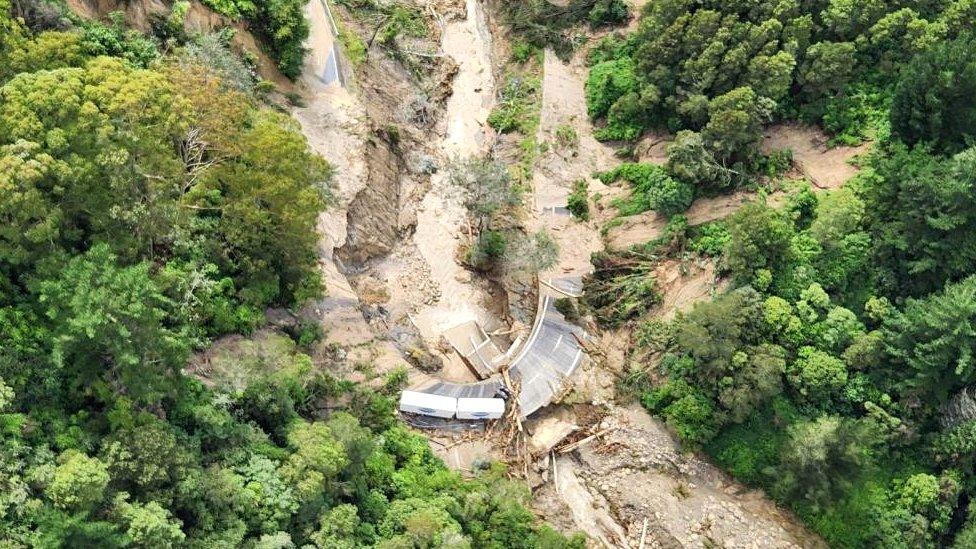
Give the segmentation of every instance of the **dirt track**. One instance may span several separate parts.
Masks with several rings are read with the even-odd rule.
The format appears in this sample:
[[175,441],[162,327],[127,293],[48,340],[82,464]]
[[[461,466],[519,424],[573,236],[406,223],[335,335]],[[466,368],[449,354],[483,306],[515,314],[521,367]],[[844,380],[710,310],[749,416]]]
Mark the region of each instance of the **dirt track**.
[[[866,152],[871,145],[867,144],[856,147],[827,147],[827,135],[817,128],[790,123],[777,125],[766,129],[762,147],[765,152],[776,150],[790,149],[793,153],[794,164],[799,173],[817,189],[826,190],[837,188],[857,173],[857,167],[850,163],[855,157]],[[607,239],[609,247],[619,249],[646,242],[660,236],[668,220],[655,212],[647,212],[624,218],[623,223],[609,230]],[[741,191],[732,194],[695,200],[685,215],[692,226],[728,217],[748,201],[759,199],[756,193]],[[777,205],[785,202],[786,194],[777,191],[766,197],[770,204]],[[665,146],[659,142],[653,149],[659,153]],[[658,154],[652,156],[662,162],[662,157]],[[641,160],[649,161],[646,157]]]

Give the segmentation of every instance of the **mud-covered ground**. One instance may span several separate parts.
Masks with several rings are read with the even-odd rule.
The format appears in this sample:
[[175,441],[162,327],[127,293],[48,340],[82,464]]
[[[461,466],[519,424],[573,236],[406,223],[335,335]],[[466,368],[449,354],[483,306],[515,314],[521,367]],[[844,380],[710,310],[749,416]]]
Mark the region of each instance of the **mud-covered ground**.
[[[476,320],[488,329],[516,331],[526,326],[512,326],[508,289],[463,268],[454,257],[466,230],[465,212],[442,172],[453,158],[490,153],[495,137],[485,121],[497,99],[497,78],[503,71],[507,37],[490,5],[477,0],[444,0],[422,4],[432,26],[427,44],[433,64],[419,77],[374,46],[366,65],[352,69],[348,88],[326,88],[307,78],[301,84],[308,106],[294,112],[312,146],[334,165],[337,201],[321,221],[322,263],[330,295],[305,311],[326,328],[326,342],[338,345],[356,358],[374,360],[379,372],[407,362],[403,355],[421,344],[444,365],[435,375],[410,366],[410,384],[435,376],[457,381],[474,378],[457,356],[438,339],[441,331],[466,320]],[[662,424],[638,407],[615,405],[615,376],[623,367],[631,335],[621,332],[594,333],[593,360],[580,370],[573,393],[524,426],[536,451],[529,475],[539,513],[563,531],[585,531],[594,547],[638,547],[643,532],[646,547],[820,547],[822,542],[764,496],[735,483],[701,457],[683,451]],[[527,229],[547,228],[562,250],[558,266],[543,277],[578,276],[590,271],[589,255],[608,246],[623,247],[655,238],[665,225],[655,214],[636,216],[604,235],[600,227],[614,214],[611,208],[595,209],[593,221],[583,222],[542,210],[563,206],[573,182],[581,178],[606,198],[627,195],[625,185],[604,186],[591,175],[620,163],[612,146],[595,141],[585,109],[583,51],[566,64],[547,52],[543,66],[541,117],[536,141],[544,145],[535,161]],[[820,187],[835,187],[855,172],[846,161],[860,150],[826,149],[820,133],[801,126],[770,128],[768,147],[793,147],[799,171]],[[665,319],[722,289],[712,262],[665,261],[655,273],[664,301],[651,313]],[[465,470],[477,459],[504,457],[495,441],[470,432],[465,443],[451,433],[429,433],[434,448],[450,466]],[[695,202],[687,216],[693,224],[725,217],[755,195],[740,193]],[[668,136],[649,137],[638,150],[643,161],[663,161]],[[312,26],[311,48],[326,47],[326,21],[312,3],[308,7]],[[550,451],[566,441],[604,431],[590,442],[565,453]],[[558,144],[557,130],[570,127],[579,139],[570,146]],[[348,13],[339,10],[345,28],[367,34]],[[396,143],[390,138],[390,126],[399,128]]]
[[536,501],[545,518],[566,528],[581,527],[592,537],[610,547],[639,547],[642,532],[646,532],[645,547],[726,547],[730,548],[823,547],[823,543],[800,526],[793,517],[778,508],[759,492],[751,491],[732,481],[712,465],[693,454],[682,451],[669,433],[640,407],[632,405],[614,409],[596,427],[601,431],[609,431],[606,435],[568,455],[561,455],[556,459],[554,479],[536,491]]

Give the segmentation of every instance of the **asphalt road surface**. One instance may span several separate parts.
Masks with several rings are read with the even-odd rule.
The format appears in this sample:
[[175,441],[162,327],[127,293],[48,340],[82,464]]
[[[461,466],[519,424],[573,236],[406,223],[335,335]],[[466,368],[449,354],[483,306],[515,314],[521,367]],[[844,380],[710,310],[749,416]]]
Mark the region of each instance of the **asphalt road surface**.
[[[555,298],[549,295],[543,295],[532,331],[524,346],[513,360],[509,369],[510,379],[520,381],[519,405],[522,417],[526,417],[552,402],[553,398],[565,391],[569,378],[579,366],[585,354],[578,339],[586,336],[582,328],[567,321],[555,307]],[[499,390],[505,385],[500,373],[480,382],[464,384],[442,381],[438,381],[410,390],[431,394],[460,398],[464,397],[489,398],[499,396]]]

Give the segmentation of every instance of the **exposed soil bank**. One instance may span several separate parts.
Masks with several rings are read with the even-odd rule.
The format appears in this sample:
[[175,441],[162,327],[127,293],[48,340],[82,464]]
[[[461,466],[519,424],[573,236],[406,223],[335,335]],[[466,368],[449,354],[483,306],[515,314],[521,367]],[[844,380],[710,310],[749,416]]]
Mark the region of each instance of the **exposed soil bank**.
[[336,262],[336,250],[346,242],[348,234],[347,211],[351,202],[369,182],[370,165],[366,161],[369,144],[369,127],[364,106],[355,94],[337,84],[325,86],[319,78],[327,56],[323,52],[331,51],[333,36],[322,2],[312,1],[306,5],[306,14],[310,21],[311,31],[307,46],[311,52],[307,57],[300,83],[308,105],[293,111],[311,148],[324,157],[334,169],[333,185],[334,203],[320,216],[318,224],[320,264],[328,295],[306,307],[302,314],[319,322],[325,333],[325,343],[339,345],[348,350],[359,349],[350,360],[375,358],[379,369],[384,370],[403,362],[399,354],[387,341],[378,340],[362,313],[359,298]]
[[[567,512],[572,514],[575,525],[609,547],[637,547],[646,522],[647,535],[645,541],[646,547],[808,548],[826,547],[822,541],[802,527],[792,516],[776,507],[761,492],[749,490],[734,482],[712,465],[680,449],[669,433],[640,407],[634,405],[615,410],[598,425],[599,430],[612,429],[605,437],[578,450],[575,459],[564,456],[557,460],[556,481],[547,484],[537,493],[537,500],[551,520],[564,520]],[[617,539],[619,528],[626,532],[622,539]],[[587,502],[597,503],[587,511]]]

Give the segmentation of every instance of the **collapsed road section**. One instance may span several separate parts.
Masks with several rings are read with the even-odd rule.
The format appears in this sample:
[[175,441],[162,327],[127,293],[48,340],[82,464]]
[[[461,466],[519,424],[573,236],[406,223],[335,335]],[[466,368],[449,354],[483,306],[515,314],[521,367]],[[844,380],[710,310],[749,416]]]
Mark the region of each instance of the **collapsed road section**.
[[[446,419],[497,419],[501,417],[505,401],[511,401],[518,406],[519,416],[523,419],[549,404],[568,391],[570,387],[569,379],[586,357],[582,342],[587,336],[582,328],[569,322],[555,307],[556,295],[579,295],[569,293],[578,289],[578,281],[566,279],[540,283],[540,301],[535,321],[526,342],[508,364],[503,364],[487,379],[473,383],[456,383],[429,379],[401,394],[400,408],[402,412]],[[459,414],[458,402],[466,400],[478,401],[467,404],[480,407],[474,410],[483,415]],[[448,413],[452,407],[451,398],[455,401],[453,414]]]

